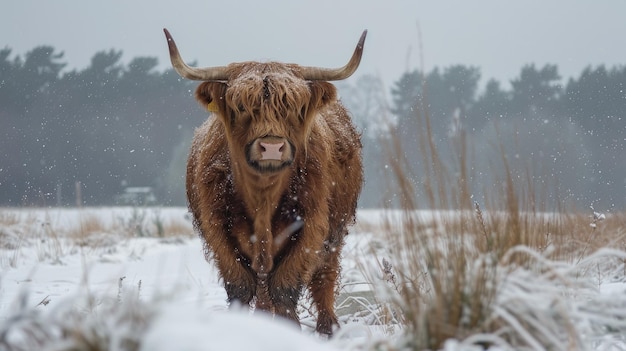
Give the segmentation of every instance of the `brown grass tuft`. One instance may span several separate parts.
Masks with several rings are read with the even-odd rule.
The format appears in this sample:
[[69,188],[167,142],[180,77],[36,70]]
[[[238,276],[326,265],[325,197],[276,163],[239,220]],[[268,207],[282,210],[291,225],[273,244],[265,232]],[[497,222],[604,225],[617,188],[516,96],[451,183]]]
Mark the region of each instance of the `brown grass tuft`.
[[21,222],[20,217],[17,213],[13,212],[5,211],[0,210],[0,225],[5,226],[12,226],[17,224]]
[[[624,229],[626,225],[624,214],[603,215],[592,210],[586,212],[562,211],[562,205],[552,212],[545,211],[542,199],[535,198],[532,179],[524,179],[519,185],[511,172],[504,148],[500,147],[501,165],[505,175],[500,181],[501,188],[487,190],[483,195],[484,204],[475,201],[472,195],[465,134],[461,133],[454,138],[455,173],[447,170],[434,144],[428,111],[416,115],[422,127],[418,132],[423,174],[413,175],[397,140],[393,140],[387,148],[402,212],[401,218],[388,217],[384,227],[391,249],[391,259],[383,265],[383,276],[395,278],[391,285],[393,309],[406,329],[406,346],[414,350],[441,349],[448,339],[466,340],[475,335],[490,335],[492,339],[479,337],[474,343],[485,347],[495,343],[516,347],[550,347],[575,349],[581,347],[580,334],[571,323],[560,323],[552,329],[548,320],[547,332],[537,325],[533,315],[516,315],[517,311],[498,305],[504,301],[503,290],[510,273],[533,272],[550,285],[575,284],[577,275],[585,275],[595,268],[597,272],[605,271],[593,265],[573,276],[557,274],[558,261],[576,265],[598,249],[610,247],[625,250]],[[626,266],[626,260],[612,260],[613,267]],[[551,318],[567,320],[568,311]],[[436,211],[418,211],[417,208],[429,208]],[[414,189],[416,183],[423,188]]]
[[181,219],[172,219],[166,221],[163,225],[163,237],[190,237],[195,236],[193,228],[190,221],[186,221]]

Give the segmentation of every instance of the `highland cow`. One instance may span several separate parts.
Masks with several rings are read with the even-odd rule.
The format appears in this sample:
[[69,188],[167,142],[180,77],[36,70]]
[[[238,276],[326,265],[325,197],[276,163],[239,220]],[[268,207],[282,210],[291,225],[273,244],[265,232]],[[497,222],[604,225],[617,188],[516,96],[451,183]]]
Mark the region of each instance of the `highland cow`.
[[300,66],[295,64],[250,62],[236,63],[221,67],[195,68],[184,63],[170,34],[165,30],[173,67],[184,78],[201,81],[195,93],[196,100],[213,114],[195,133],[187,165],[186,186],[189,208],[193,216],[194,226],[203,240],[206,257],[214,259],[224,284],[229,302],[237,301],[291,320],[298,324],[297,303],[305,287],[309,289],[317,314],[316,332],[330,336],[338,323],[334,308],[336,286],[340,270],[340,256],[348,226],[354,222],[357,203],[363,180],[360,138],[347,111],[337,99],[336,89],[329,81],[346,79],[354,73],[360,63],[366,32],[361,37],[351,59],[344,67],[335,69]]

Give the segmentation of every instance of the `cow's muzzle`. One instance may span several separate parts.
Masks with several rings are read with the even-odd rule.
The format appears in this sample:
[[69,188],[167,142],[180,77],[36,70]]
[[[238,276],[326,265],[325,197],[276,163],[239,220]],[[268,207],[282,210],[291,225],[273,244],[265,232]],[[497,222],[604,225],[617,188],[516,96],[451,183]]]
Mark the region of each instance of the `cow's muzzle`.
[[294,145],[284,138],[273,136],[266,136],[255,140],[246,146],[246,156],[248,164],[257,171],[263,173],[268,173],[277,172],[287,167],[292,164],[295,151]]

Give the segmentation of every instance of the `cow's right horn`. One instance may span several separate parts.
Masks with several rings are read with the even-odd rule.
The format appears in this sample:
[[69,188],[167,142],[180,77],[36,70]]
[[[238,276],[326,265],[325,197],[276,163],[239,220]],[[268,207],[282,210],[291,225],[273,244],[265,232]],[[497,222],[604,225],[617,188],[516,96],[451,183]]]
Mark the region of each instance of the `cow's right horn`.
[[308,80],[316,80],[333,81],[346,79],[354,73],[360,64],[364,46],[364,42],[367,34],[367,29],[362,34],[353,54],[349,62],[343,67],[334,69],[314,67],[302,67],[301,72],[304,78]]
[[170,54],[171,63],[176,72],[183,77],[191,80],[212,81],[225,81],[229,78],[227,74],[225,66],[216,67],[198,68],[190,67],[184,62],[172,37],[168,30],[164,28],[164,32],[167,40]]

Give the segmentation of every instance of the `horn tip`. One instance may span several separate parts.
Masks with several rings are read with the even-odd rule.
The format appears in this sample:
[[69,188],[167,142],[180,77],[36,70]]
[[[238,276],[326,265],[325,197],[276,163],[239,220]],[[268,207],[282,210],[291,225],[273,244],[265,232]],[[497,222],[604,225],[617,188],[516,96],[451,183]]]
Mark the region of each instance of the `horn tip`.
[[171,41],[172,38],[170,33],[167,28],[163,28],[163,31],[168,41]]
[[366,29],[363,31],[358,43],[358,46],[361,50],[364,46],[364,44],[368,31],[368,30]]

